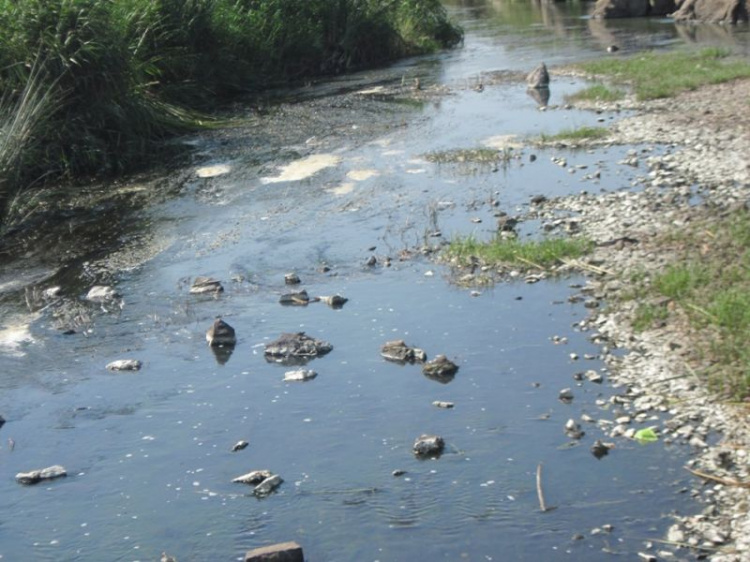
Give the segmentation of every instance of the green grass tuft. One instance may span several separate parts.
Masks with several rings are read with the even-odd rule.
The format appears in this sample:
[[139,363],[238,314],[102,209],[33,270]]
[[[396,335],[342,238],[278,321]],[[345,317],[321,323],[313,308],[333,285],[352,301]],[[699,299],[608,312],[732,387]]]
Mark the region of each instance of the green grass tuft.
[[729,52],[721,49],[711,48],[695,52],[681,52],[661,54],[651,53],[640,54],[629,58],[609,58],[583,63],[579,66],[586,72],[598,75],[611,77],[615,82],[631,84],[638,100],[646,100],[671,97],[685,90],[692,90],[702,85],[719,83],[750,76],[750,64],[743,60],[729,59]]
[[[633,322],[634,328],[640,330],[651,328],[655,322],[673,319],[679,323],[686,322],[694,344],[696,356],[709,366],[704,372],[711,387],[734,399],[743,399],[750,396],[750,349],[747,344],[750,339],[750,213],[742,209],[730,218],[715,222],[696,224],[688,231],[665,241],[679,247],[678,264],[670,267],[650,280],[644,276],[635,280],[631,298],[645,299],[644,303],[638,306]],[[650,299],[662,299],[665,303],[656,305],[648,304]]]
[[573,129],[569,129],[563,130],[555,134],[544,134],[540,135],[540,141],[544,143],[563,141],[575,141],[594,140],[604,138],[609,134],[607,128],[601,127],[595,127],[586,126]]
[[470,264],[478,258],[482,263],[494,266],[510,265],[527,267],[531,265],[546,268],[559,264],[564,259],[577,259],[592,250],[590,241],[574,238],[549,238],[537,241],[520,241],[514,238],[508,238],[498,237],[488,242],[481,242],[470,236],[468,237],[458,237],[452,240],[445,252],[449,258],[456,258],[460,263]]
[[626,93],[620,89],[613,89],[602,84],[595,84],[566,97],[566,100],[571,102],[580,101],[612,102],[622,100]]

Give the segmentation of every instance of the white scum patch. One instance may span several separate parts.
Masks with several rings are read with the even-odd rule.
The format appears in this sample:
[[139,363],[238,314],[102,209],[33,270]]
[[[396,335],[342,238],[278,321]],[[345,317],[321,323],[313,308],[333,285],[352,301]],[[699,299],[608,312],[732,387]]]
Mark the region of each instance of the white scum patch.
[[331,154],[319,154],[314,155],[294,161],[287,165],[280,168],[280,174],[275,177],[267,177],[261,178],[261,182],[265,184],[274,183],[296,181],[300,181],[311,177],[324,169],[338,166],[343,161],[341,157]]

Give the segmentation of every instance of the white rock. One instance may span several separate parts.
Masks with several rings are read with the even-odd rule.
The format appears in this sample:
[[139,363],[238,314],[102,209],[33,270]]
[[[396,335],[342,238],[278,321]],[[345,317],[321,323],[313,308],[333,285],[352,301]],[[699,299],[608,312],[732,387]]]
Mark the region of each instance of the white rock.
[[142,362],[138,360],[132,359],[122,359],[120,360],[116,360],[109,363],[106,366],[107,369],[113,371],[136,371],[140,370],[142,366]]

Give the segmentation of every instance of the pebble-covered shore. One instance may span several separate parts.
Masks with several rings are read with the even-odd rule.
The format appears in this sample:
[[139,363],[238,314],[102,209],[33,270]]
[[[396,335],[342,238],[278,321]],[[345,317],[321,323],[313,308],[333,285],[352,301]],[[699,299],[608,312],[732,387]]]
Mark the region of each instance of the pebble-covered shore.
[[[597,335],[613,382],[622,388],[621,406],[630,416],[644,419],[658,412],[666,415],[657,428],[660,438],[692,448],[693,455],[687,468],[697,472],[691,492],[700,503],[695,516],[677,518],[662,543],[647,544],[643,559],[662,560],[709,559],[715,562],[738,562],[750,559],[750,427],[746,406],[723,402],[705,387],[687,357],[698,333],[691,333],[675,321],[637,334],[631,323],[638,300],[619,299],[631,272],[659,272],[676,258],[671,249],[658,242],[658,237],[699,219],[717,220],[748,201],[750,190],[750,122],[747,103],[750,98],[750,80],[700,88],[668,100],[620,105],[620,109],[636,109],[635,115],[617,122],[605,142],[638,145],[646,148],[632,151],[624,165],[638,166],[640,177],[637,191],[590,193],[545,201],[538,206],[537,216],[550,225],[565,225],[571,218],[576,224],[575,229],[596,242],[598,246],[587,262],[611,274],[592,276],[585,290],[589,298],[607,302],[579,326]],[[628,354],[616,356],[607,352],[610,347],[626,348]],[[602,428],[610,435],[616,435],[620,428]]]

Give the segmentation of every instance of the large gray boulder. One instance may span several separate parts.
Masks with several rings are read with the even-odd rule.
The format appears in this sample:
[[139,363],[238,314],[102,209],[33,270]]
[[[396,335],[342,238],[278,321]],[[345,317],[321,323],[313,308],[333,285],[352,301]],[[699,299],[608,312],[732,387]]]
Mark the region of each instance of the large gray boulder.
[[677,9],[671,16],[678,21],[699,21],[713,23],[729,23],[733,24],[743,21],[748,22],[748,7],[747,0],[678,0],[677,5]]
[[303,552],[301,546],[295,542],[291,541],[289,542],[281,543],[248,551],[245,556],[245,562],[304,562]]

